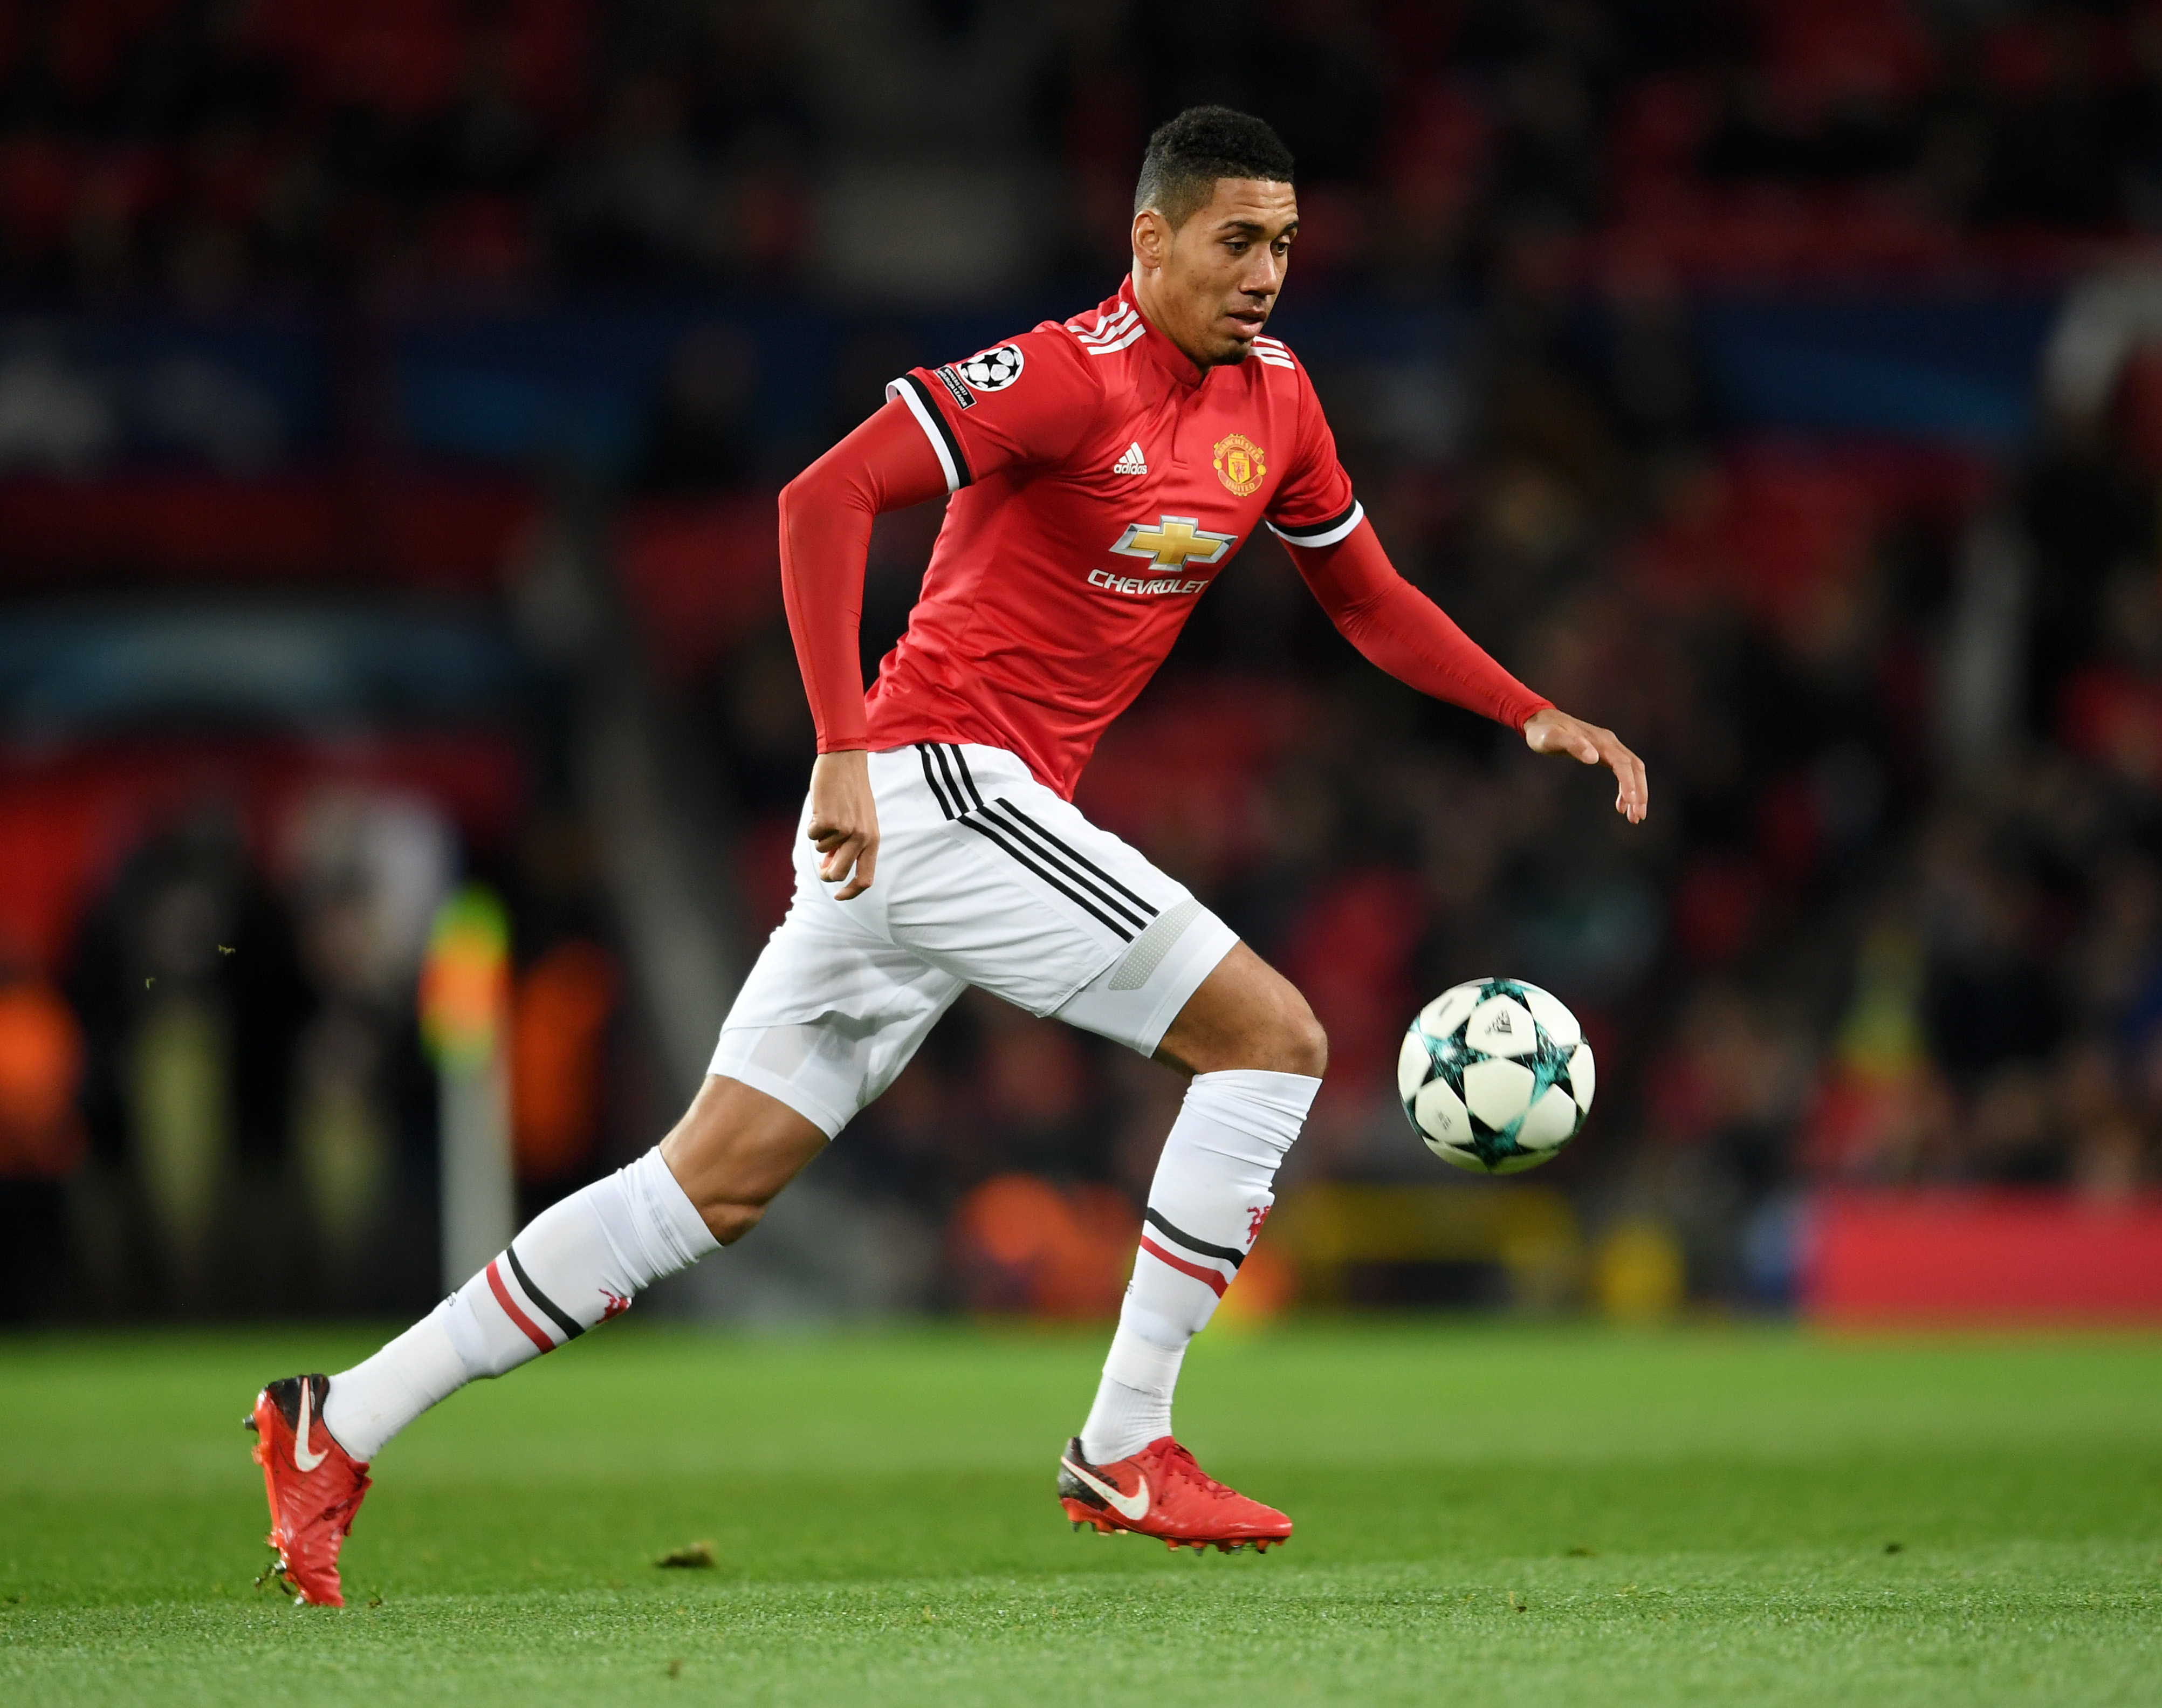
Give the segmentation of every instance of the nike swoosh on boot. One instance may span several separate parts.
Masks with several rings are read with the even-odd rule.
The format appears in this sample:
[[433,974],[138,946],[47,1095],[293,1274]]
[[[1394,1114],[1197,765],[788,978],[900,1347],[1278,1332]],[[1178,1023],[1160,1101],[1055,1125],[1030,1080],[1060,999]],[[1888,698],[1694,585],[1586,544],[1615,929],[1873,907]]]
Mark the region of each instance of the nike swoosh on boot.
[[1150,1491],[1146,1475],[1140,1477],[1137,1494],[1128,1496],[1122,1494],[1113,1486],[1099,1479],[1068,1457],[1062,1455],[1061,1464],[1079,1480],[1103,1496],[1114,1508],[1130,1521],[1139,1522],[1146,1517],[1150,1507]]

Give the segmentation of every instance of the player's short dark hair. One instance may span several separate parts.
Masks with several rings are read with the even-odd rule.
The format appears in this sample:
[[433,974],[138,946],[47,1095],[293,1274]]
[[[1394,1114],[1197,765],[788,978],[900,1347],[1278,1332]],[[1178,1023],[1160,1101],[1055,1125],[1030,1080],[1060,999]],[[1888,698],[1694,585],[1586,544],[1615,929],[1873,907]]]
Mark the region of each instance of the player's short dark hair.
[[1189,107],[1158,128],[1151,136],[1136,191],[1135,213],[1153,207],[1176,228],[1214,198],[1215,182],[1221,178],[1252,179],[1292,184],[1293,157],[1272,128],[1261,119],[1219,105]]

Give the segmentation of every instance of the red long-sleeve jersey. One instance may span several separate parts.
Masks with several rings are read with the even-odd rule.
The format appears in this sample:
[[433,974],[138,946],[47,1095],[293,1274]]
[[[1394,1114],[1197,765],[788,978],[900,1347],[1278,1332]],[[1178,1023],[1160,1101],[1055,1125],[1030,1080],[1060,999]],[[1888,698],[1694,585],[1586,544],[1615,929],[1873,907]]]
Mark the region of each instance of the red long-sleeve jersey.
[[[1282,342],[1261,337],[1245,363],[1199,369],[1140,315],[1130,282],[1091,314],[1036,329],[954,365],[912,370],[889,387],[889,404],[784,491],[781,513],[783,591],[822,752],[929,740],[980,743],[1016,752],[1044,784],[1068,798],[1104,728],[1133,700],[1167,653],[1195,603],[1259,526],[1278,534],[1333,622],[1373,662],[1418,689],[1518,728],[1546,703],[1500,666],[1389,564],[1337,458],[1334,440],[1305,371]],[[872,515],[937,495],[953,494],[910,625],[864,696],[856,656],[863,573]]]

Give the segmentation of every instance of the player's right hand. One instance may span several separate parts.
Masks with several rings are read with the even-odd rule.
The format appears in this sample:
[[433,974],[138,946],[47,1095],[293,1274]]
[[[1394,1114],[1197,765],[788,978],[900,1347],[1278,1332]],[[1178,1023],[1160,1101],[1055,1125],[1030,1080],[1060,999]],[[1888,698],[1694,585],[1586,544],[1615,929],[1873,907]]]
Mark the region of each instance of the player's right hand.
[[806,834],[818,851],[820,877],[828,884],[847,880],[833,898],[845,902],[864,892],[872,885],[880,838],[875,797],[869,779],[867,751],[854,749],[820,755],[814,762],[810,790],[811,816]]

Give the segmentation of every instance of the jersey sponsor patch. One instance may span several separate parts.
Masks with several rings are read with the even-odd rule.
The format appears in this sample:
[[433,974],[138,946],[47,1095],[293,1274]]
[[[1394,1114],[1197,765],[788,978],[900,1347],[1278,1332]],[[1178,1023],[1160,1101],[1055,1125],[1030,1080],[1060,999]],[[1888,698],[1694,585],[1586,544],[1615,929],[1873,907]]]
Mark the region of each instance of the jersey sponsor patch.
[[1192,563],[1212,564],[1222,560],[1239,536],[1200,528],[1197,518],[1166,515],[1154,523],[1136,522],[1128,525],[1119,541],[1109,548],[1115,553],[1146,559],[1161,568],[1175,571]]
[[960,374],[951,363],[935,368],[935,374],[959,408],[965,410],[973,407],[976,400],[974,394],[964,381]]
[[1261,447],[1241,434],[1232,433],[1214,447],[1214,467],[1221,483],[1234,496],[1245,497],[1257,489],[1267,474]]
[[1024,367],[1024,354],[1017,345],[1007,344],[979,353],[959,364],[959,373],[969,387],[978,392],[990,393],[1005,389],[1017,381]]
[[1199,593],[1211,585],[1208,578],[1181,578],[1175,576],[1141,577],[1122,576],[1103,569],[1090,572],[1087,584],[1097,589],[1131,597],[1149,598]]

